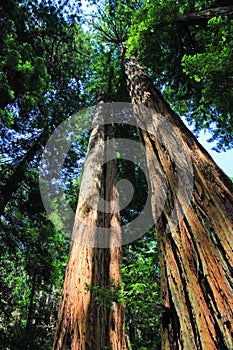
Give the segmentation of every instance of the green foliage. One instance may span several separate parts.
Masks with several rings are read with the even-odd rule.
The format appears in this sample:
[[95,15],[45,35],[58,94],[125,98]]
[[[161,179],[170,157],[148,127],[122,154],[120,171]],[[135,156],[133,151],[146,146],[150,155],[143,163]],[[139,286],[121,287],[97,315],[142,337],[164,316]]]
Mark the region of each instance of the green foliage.
[[195,116],[199,126],[213,129],[213,139],[221,137],[218,146],[220,149],[231,145],[233,133],[232,126],[233,107],[231,102],[233,97],[233,70],[232,66],[233,54],[233,21],[229,21],[227,18],[215,17],[209,21],[206,29],[198,32],[195,39],[205,44],[201,53],[197,53],[193,55],[183,55],[182,62],[183,70],[188,77],[200,85],[201,95],[199,106]]
[[[1,286],[0,303],[0,315],[1,319],[0,336],[3,341],[1,349],[5,349],[6,345],[11,349],[21,350],[27,347],[34,350],[38,349],[51,347],[56,319],[57,304],[61,291],[69,244],[68,239],[54,228],[43,213],[35,170],[32,174],[28,174],[26,182],[23,183],[6,209],[4,217],[1,227],[1,251],[3,252],[0,266],[1,274],[0,282]],[[33,189],[33,198],[30,190]],[[23,206],[18,205],[23,202]]]
[[207,128],[213,135],[212,140],[218,140],[218,150],[232,147],[233,124],[232,119],[232,51],[232,21],[227,18],[212,17],[206,25],[195,25],[188,22],[179,22],[180,16],[200,11],[210,7],[214,7],[215,1],[176,1],[167,0],[163,1],[145,2],[143,6],[135,11],[132,18],[127,43],[129,49],[128,54],[135,54],[140,61],[145,65],[155,83],[160,87],[167,99],[178,114],[185,115],[189,123],[194,125],[197,132],[202,128]]
[[50,101],[51,96],[55,94],[58,99],[60,91],[68,93],[68,90],[74,90],[76,80],[76,99],[77,97],[77,90],[80,87],[78,82],[83,78],[88,58],[86,52],[89,48],[87,37],[82,32],[79,24],[70,19],[68,15],[64,13],[65,9],[61,7],[57,8],[52,5],[49,1],[21,3],[16,0],[11,0],[11,6],[2,4],[2,19],[1,24],[0,55],[1,59],[0,68],[0,92],[0,111],[3,121],[10,126],[12,122],[9,118],[9,113],[12,109],[12,105],[17,108],[21,118],[29,117],[31,111],[35,112],[39,107],[44,106]]
[[121,267],[123,282],[123,299],[126,306],[126,322],[127,332],[129,335],[131,343],[133,349],[157,349],[160,345],[159,329],[160,319],[160,270],[157,245],[153,230],[151,230],[144,236],[133,244],[124,247],[123,263]]
[[96,38],[92,41],[94,46],[89,67],[88,78],[86,85],[86,91],[93,104],[98,96],[100,92],[104,92],[106,101],[129,101],[125,79],[124,73],[118,53],[118,49],[112,45],[107,46]]
[[29,22],[28,24],[29,9],[23,5],[21,6],[17,6],[17,1],[12,0],[10,7],[3,5],[1,27],[1,49],[0,53],[1,57],[0,69],[1,71],[0,80],[1,92],[0,96],[1,102],[0,106],[2,109],[17,98],[21,98],[21,102],[26,110],[34,109],[48,87],[49,79],[50,78],[46,67],[46,58],[44,55],[43,47],[37,43],[38,37],[34,36],[36,33],[32,33],[28,30]]
[[94,296],[94,298],[97,303],[98,306],[103,305],[109,308],[111,307],[114,302],[121,302],[124,304],[123,290],[122,283],[120,283],[116,284],[114,279],[113,279],[109,281],[109,285],[105,287],[96,285],[86,285],[86,290],[91,292]]

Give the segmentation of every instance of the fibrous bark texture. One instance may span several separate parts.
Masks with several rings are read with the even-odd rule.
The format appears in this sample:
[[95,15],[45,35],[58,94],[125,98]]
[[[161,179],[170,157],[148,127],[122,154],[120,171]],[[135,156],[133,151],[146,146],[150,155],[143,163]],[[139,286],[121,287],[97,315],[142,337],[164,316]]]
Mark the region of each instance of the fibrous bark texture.
[[[150,124],[140,131],[142,141],[146,149],[147,155],[147,164],[150,181],[152,210],[155,220],[157,234],[160,243],[163,310],[161,324],[162,349],[209,350],[218,349],[233,349],[233,278],[232,274],[233,258],[233,184],[223,171],[219,168],[176,114],[171,109],[135,58],[123,59],[127,77],[129,90],[138,118],[144,119],[143,112],[137,111],[137,106],[145,106],[152,110]],[[185,203],[186,180],[191,167],[182,161],[184,154],[190,159],[192,171],[191,176],[192,189],[189,203]],[[162,214],[158,217],[158,209],[163,189],[166,189],[166,200],[163,206]],[[183,182],[177,177],[180,171],[188,173]],[[177,152],[181,153],[174,159],[173,149],[176,142]],[[166,124],[172,125],[172,132],[166,132]],[[178,219],[175,225],[171,223],[171,215]]]
[[[120,278],[119,265],[121,261],[121,248],[118,241],[114,245],[113,239],[120,241],[121,232],[119,212],[108,209],[106,213],[97,210],[99,200],[102,196],[110,205],[117,202],[118,194],[116,187],[116,166],[115,161],[109,161],[104,168],[104,154],[110,151],[105,149],[105,130],[111,126],[94,126],[90,137],[88,151],[83,174],[75,220],[73,235],[66,272],[63,294],[59,309],[58,321],[53,350],[102,350],[106,349],[121,350],[126,348],[124,321],[124,310],[121,304],[116,300],[110,300],[110,305],[103,300],[98,302],[96,298],[96,291],[92,293],[92,287],[112,289],[119,284]],[[101,244],[94,239],[101,240],[101,234],[97,235],[99,228],[109,228],[110,233],[108,238],[110,248],[101,248]],[[97,110],[101,116],[101,103]],[[114,239],[110,232],[114,232]]]

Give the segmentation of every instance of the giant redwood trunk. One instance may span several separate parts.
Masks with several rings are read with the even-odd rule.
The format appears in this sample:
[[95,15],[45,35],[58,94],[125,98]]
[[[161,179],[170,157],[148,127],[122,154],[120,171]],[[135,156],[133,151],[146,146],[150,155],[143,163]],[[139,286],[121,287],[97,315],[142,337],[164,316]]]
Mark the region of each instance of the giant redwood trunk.
[[[233,256],[233,184],[223,171],[218,167],[210,156],[165,101],[135,58],[123,59],[128,82],[128,87],[135,110],[140,106],[148,107],[152,112],[151,125],[147,125],[139,132],[147,154],[147,164],[150,180],[152,209],[155,220],[156,230],[160,244],[162,285],[162,298],[163,308],[161,324],[162,349],[208,350],[221,349],[233,349],[233,280],[232,276]],[[193,189],[191,193],[190,203],[186,203],[186,208],[183,213],[181,209],[184,199],[178,197],[179,187],[182,183],[178,184],[177,175],[180,171],[189,171],[182,159],[184,151],[191,161],[193,175]],[[160,201],[161,186],[166,187],[166,199],[162,213],[159,218],[157,214]],[[156,137],[162,119],[164,125],[170,123],[175,134],[160,130],[161,138]],[[172,150],[175,140],[183,147],[175,162]],[[179,218],[175,225],[171,225],[171,216]],[[137,112],[140,118],[143,118],[143,112]],[[186,184],[184,178],[183,189],[184,194]]]
[[[119,212],[115,210],[115,214],[107,214],[113,210],[108,208],[107,213],[103,213],[103,209],[97,211],[99,199],[104,197],[110,203],[117,203],[118,193],[115,185],[116,181],[116,165],[114,161],[109,162],[103,167],[105,153],[110,151],[105,148],[105,135],[112,132],[111,126],[94,126],[90,137],[88,151],[83,174],[78,203],[72,240],[67,267],[62,298],[59,309],[58,320],[53,350],[93,350],[108,349],[119,350],[126,349],[124,321],[124,311],[122,305],[115,300],[95,300],[99,293],[92,287],[98,287],[100,292],[113,289],[119,284],[120,278],[119,264],[121,260],[121,250],[120,243],[121,237]],[[104,238],[99,233],[99,228],[110,228],[110,235]],[[101,103],[97,109],[97,116],[101,114]]]

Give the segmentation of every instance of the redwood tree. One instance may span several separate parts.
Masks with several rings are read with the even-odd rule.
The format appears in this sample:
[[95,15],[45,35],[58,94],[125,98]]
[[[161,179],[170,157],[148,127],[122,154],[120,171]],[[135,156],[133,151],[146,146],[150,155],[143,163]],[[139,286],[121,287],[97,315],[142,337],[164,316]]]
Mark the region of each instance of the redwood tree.
[[[177,115],[175,114],[134,57],[128,59],[124,55],[125,50],[121,47],[130,96],[134,106],[144,106],[155,112],[150,120],[151,124],[147,129],[154,132],[149,132],[145,129],[140,131],[142,141],[147,151],[147,161],[152,195],[151,199],[152,211],[155,218],[156,231],[160,245],[162,285],[162,298],[163,308],[161,324],[162,349],[233,349],[233,280],[232,276],[233,256],[233,184],[203,148]],[[158,118],[172,125],[175,131],[177,140],[181,140],[184,148],[192,163],[193,173],[193,190],[190,202],[178,223],[167,230],[170,220],[172,209],[179,211],[182,204],[177,197],[178,186],[177,175],[180,164],[174,164],[174,156],[169,145],[171,139],[169,134],[165,132],[160,140],[155,136],[159,121]],[[166,184],[167,198],[162,214],[157,221],[157,208],[159,204],[160,194],[152,194],[161,190],[160,178],[162,173]],[[143,118],[143,111],[139,118]]]
[[[105,134],[108,139],[113,132],[113,127],[100,125],[93,128],[90,138],[80,191],[72,239],[66,273],[62,298],[59,309],[58,321],[53,350],[89,350],[109,349],[118,350],[126,349],[126,343],[124,319],[124,309],[115,296],[114,292],[118,290],[120,280],[121,246],[121,236],[119,211],[112,207],[118,200],[118,194],[116,186],[116,161],[108,161],[104,169],[103,165],[106,153],[112,151],[105,148]],[[98,203],[102,196],[110,206],[104,213],[98,210]],[[94,120],[98,117],[102,118],[101,113],[101,102],[97,108]],[[105,238],[101,232],[101,228],[109,228],[109,236]],[[104,297],[97,300],[98,292],[103,296],[106,292],[109,296],[108,300]]]

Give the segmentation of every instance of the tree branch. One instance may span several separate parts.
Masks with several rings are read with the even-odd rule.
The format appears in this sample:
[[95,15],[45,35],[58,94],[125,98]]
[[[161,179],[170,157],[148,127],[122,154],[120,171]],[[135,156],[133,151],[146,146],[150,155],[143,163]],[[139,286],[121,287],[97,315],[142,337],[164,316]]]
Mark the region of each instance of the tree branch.
[[177,24],[190,25],[205,25],[211,18],[216,17],[222,16],[226,16],[230,19],[232,19],[233,17],[233,4],[232,6],[220,7],[207,9],[196,13],[186,14],[183,15],[178,18],[173,23]]

